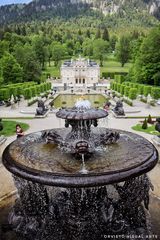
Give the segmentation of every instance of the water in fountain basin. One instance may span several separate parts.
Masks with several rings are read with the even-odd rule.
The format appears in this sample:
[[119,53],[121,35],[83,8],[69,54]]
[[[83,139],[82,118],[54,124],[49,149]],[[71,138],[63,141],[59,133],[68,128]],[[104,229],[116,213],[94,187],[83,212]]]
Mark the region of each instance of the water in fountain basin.
[[84,154],[81,155],[82,159],[82,167],[80,171],[80,173],[85,174],[89,173],[88,172],[87,168],[86,170],[85,161]]

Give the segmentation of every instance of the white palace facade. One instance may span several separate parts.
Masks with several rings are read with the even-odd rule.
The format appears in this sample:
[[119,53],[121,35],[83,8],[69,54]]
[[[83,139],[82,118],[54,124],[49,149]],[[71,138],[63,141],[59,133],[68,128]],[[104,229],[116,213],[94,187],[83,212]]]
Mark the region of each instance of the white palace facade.
[[99,65],[96,62],[89,60],[84,59],[80,57],[76,60],[69,60],[64,62],[61,67],[61,75],[62,83],[65,84],[71,84],[75,85],[80,84],[86,84],[84,85],[91,84],[98,83],[98,82],[100,78],[100,69]]

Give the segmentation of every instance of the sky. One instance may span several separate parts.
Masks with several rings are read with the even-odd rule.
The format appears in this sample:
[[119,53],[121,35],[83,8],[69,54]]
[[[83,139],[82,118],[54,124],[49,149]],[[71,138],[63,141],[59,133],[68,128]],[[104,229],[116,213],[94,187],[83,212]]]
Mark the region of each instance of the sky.
[[28,3],[32,1],[30,0],[0,0],[0,6],[8,4],[19,3]]

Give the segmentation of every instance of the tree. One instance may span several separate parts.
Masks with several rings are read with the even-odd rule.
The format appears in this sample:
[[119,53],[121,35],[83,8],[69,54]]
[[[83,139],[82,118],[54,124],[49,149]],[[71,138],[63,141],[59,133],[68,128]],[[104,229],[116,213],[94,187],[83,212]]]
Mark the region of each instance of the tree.
[[25,46],[19,45],[15,45],[14,50],[14,55],[16,58],[18,62],[23,68],[23,77],[24,81],[32,81],[39,82],[40,77],[41,73],[41,67],[39,62],[37,59],[36,54],[34,51],[32,46],[28,44],[23,45]]
[[98,28],[95,36],[95,39],[100,39],[101,37],[101,33],[100,28]]
[[95,41],[94,39],[93,46],[93,53],[94,57],[100,60],[100,66],[103,66],[104,55],[108,52],[109,48],[109,44],[108,42],[103,40],[104,39],[96,39]]
[[3,73],[2,62],[0,60],[0,88],[1,86],[2,85],[4,80],[3,77]]
[[86,33],[86,37],[89,38],[91,37],[91,34],[89,29],[87,29]]
[[110,44],[110,46],[112,51],[115,51],[115,48],[117,40],[117,36],[116,35],[112,35],[110,38],[110,42],[109,40]]
[[129,38],[127,36],[124,36],[120,37],[120,38],[116,45],[116,52],[117,60],[121,62],[122,67],[124,67],[124,64],[128,62],[130,54],[130,49]]
[[9,52],[9,42],[5,40],[1,41],[0,42],[0,58],[4,56],[3,55],[6,53],[4,52]]
[[152,124],[153,124],[153,121],[151,115],[149,115],[147,121],[147,123]]
[[54,60],[55,66],[58,66],[59,61],[62,60],[62,59],[65,55],[66,50],[64,46],[57,42],[53,42],[52,45],[52,59]]
[[65,44],[65,47],[67,51],[68,55],[73,56],[74,48],[74,44],[73,40],[67,40]]
[[157,84],[155,85],[159,85],[159,81],[157,78],[157,73],[160,72],[160,49],[159,45],[160,41],[160,27],[157,27],[153,29],[146,38],[145,37],[141,45],[138,55],[134,64],[133,71],[133,79],[138,82],[142,83],[146,83],[152,85]]
[[51,66],[51,62],[52,54],[52,44],[51,44],[47,46],[48,54],[48,58],[49,68]]
[[135,40],[133,40],[131,41],[130,46],[130,50],[131,52],[130,53],[132,61],[135,62],[136,59],[139,54],[140,49],[143,39],[144,38],[139,38]]
[[102,35],[102,39],[106,41],[109,41],[109,33],[107,28],[105,27],[103,32]]
[[47,53],[48,55],[47,47],[45,45],[45,38],[44,40],[43,36],[35,36],[33,39],[33,48],[36,54],[37,58],[39,61],[41,65],[41,68],[44,69],[46,58],[47,60]]
[[87,39],[83,42],[82,47],[84,56],[89,56],[89,57],[93,55],[93,41],[91,39]]
[[147,129],[148,127],[148,126],[147,122],[146,117],[142,125],[142,129]]
[[160,71],[158,72],[153,75],[154,85],[159,86],[160,86]]
[[12,55],[8,53],[7,53],[3,56],[2,60],[3,76],[5,84],[9,83],[13,83],[22,82],[23,74],[23,70],[22,68],[16,60],[13,55]]

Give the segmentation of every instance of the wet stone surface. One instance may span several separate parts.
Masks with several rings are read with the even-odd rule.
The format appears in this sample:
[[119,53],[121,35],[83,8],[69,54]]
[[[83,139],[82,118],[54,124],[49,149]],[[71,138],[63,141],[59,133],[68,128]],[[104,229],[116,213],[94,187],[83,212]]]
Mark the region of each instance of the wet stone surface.
[[[81,159],[76,159],[71,153],[63,152],[63,149],[61,149],[55,144],[47,144],[41,137],[41,132],[36,133],[28,135],[24,138],[14,142],[10,145],[9,150],[10,155],[14,161],[28,167],[32,168],[36,170],[45,171],[54,173],[69,174],[77,174],[80,172],[82,165]],[[124,171],[129,168],[133,168],[140,164],[144,162],[153,155],[154,150],[153,146],[146,140],[140,136],[135,134],[120,131],[120,138],[117,144],[108,145],[101,147],[95,148],[95,153],[88,158],[90,159],[86,159],[85,164],[89,174],[105,173],[113,171]],[[94,130],[91,139],[93,141],[98,139],[98,135],[104,133],[105,129],[101,128]],[[66,129],[62,130],[57,129],[56,132],[61,135],[65,138],[68,132]]]
[[[97,239],[101,240],[105,237],[98,235],[98,228],[103,230],[102,235],[109,233],[107,232],[111,225],[113,229],[110,234],[127,234],[128,232],[134,234],[139,232],[145,236],[148,235],[157,235],[158,240],[160,237],[160,224],[159,220],[160,216],[160,200],[159,200],[153,196],[150,197],[150,205],[149,209],[151,215],[145,213],[144,209],[140,203],[138,205],[138,212],[134,212],[136,204],[131,202],[135,192],[129,194],[128,204],[122,204],[125,199],[121,191],[115,186],[117,190],[112,186],[106,188],[96,189],[97,188],[92,189],[93,196],[90,191],[69,189],[68,190],[62,189],[56,189],[51,193],[51,189],[46,191],[50,193],[53,199],[49,213],[43,204],[44,209],[39,209],[39,217],[35,216],[35,212],[39,206],[40,201],[45,200],[44,196],[40,195],[37,207],[33,206],[34,210],[28,217],[31,221],[32,229],[28,223],[25,227],[29,229],[28,236],[16,234],[8,223],[8,215],[13,216],[10,212],[15,199],[11,198],[1,204],[0,211],[0,217],[1,240],[23,240],[36,239],[45,240],[79,239],[83,240],[90,239]],[[28,202],[25,203],[28,204],[21,209],[17,206],[14,207],[14,213],[18,213],[19,218],[23,223],[25,214],[28,214],[31,209],[29,210]],[[23,230],[23,234],[25,231],[23,224],[18,224],[18,230]],[[45,226],[35,224],[36,221],[44,222]],[[22,202],[20,200],[15,204],[21,206]],[[37,234],[40,230],[40,226],[43,228],[41,234]],[[127,209],[131,207],[132,203],[132,208],[128,213]],[[88,217],[92,218],[87,224]],[[134,186],[137,181],[138,180],[133,180]],[[144,185],[140,190],[142,194]],[[30,195],[30,199],[32,202],[33,198]],[[127,197],[129,192],[127,191],[128,187],[126,191]],[[27,199],[27,192],[24,198]],[[132,217],[129,215],[132,211]],[[147,216],[145,221],[144,215]],[[16,212],[19,208],[20,212]],[[149,222],[151,217],[151,225]],[[147,224],[148,230],[145,228]],[[125,229],[127,225],[129,229]],[[140,178],[139,185],[142,179]],[[119,214],[119,211],[124,214]],[[114,198],[113,203],[111,200]],[[18,217],[17,222],[19,223]],[[130,228],[132,225],[133,229]]]

